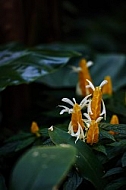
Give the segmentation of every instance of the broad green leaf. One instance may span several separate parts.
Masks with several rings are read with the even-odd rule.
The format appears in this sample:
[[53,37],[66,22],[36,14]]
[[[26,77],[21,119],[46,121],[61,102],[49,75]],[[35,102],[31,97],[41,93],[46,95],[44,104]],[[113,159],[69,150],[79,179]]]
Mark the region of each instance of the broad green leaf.
[[111,76],[112,80],[113,88],[114,91],[121,88],[122,87],[126,86],[126,77],[125,73],[126,67],[126,59],[125,55],[121,54],[114,54],[111,53],[107,54],[96,54],[96,55],[93,61],[94,61],[94,65],[90,68],[91,75],[93,79],[95,85],[99,85],[104,78],[104,77],[108,75]]
[[61,67],[54,73],[50,73],[48,76],[46,75],[39,79],[38,81],[46,84],[49,86],[57,88],[71,87],[75,87],[77,83],[78,78],[78,74],[77,73],[72,71],[72,67],[70,66],[78,66],[80,58],[81,57],[77,58],[79,57],[75,58],[73,58],[65,65],[63,66],[65,67]]
[[4,48],[0,47],[0,90],[2,90],[7,87],[5,86],[12,85],[16,85],[24,83],[29,83],[36,80],[41,77],[55,71],[63,65],[67,63],[71,58],[75,56],[76,57],[80,56],[80,54],[74,51],[75,52],[69,51],[64,51],[56,50],[58,51],[52,50],[40,50],[36,48],[29,49],[27,48],[23,48],[19,49],[19,45],[16,52],[16,45],[4,46]]
[[[126,68],[125,59],[125,55],[119,54],[96,54],[92,60],[94,64],[89,68],[89,71],[91,75],[94,85],[97,86],[103,81],[105,76],[110,75],[112,79],[113,89],[115,91],[116,91],[121,88],[126,86],[126,77],[125,72]],[[74,72],[72,72],[71,66],[79,66],[79,62],[82,57],[86,59],[88,57],[87,61],[88,60],[92,58],[89,55],[89,57],[82,54],[82,56],[77,58],[74,58],[69,61],[65,67],[60,68],[58,71],[47,76],[42,77],[40,81],[45,83],[51,86],[56,87],[75,87],[77,83],[78,79],[78,74]],[[115,64],[116,65],[116,69],[112,69],[115,68]]]
[[75,161],[75,158],[76,150],[73,146],[68,145],[61,146],[43,147],[36,147],[31,149],[22,156],[17,163],[12,173],[10,185],[10,190],[27,190],[25,189],[34,190],[39,190],[43,189],[44,190],[48,190],[52,189],[58,185],[64,179],[70,168]]
[[76,166],[83,177],[92,183],[96,188],[97,189],[103,189],[105,181],[101,179],[103,175],[104,174],[103,169],[101,164],[97,158],[94,154],[90,147],[85,143],[79,140],[78,140],[76,144],[75,143],[75,138],[73,138],[66,132],[58,128],[55,128],[54,126],[53,130],[49,130],[49,134],[51,139],[56,145],[59,144],[66,143],[64,144],[69,144],[75,147],[78,151],[76,156],[77,158],[76,162]]

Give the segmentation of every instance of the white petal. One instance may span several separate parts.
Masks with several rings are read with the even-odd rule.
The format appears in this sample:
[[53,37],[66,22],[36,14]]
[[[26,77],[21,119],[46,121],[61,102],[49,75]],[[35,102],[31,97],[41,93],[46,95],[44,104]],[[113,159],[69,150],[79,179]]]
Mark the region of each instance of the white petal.
[[87,79],[85,80],[90,84],[85,86],[87,87],[85,88],[89,88],[90,87],[94,92],[95,88],[93,84],[92,83],[92,82]]
[[70,109],[68,107],[61,105],[59,105],[59,107],[63,107],[64,109],[60,111],[60,115],[61,115],[65,112],[66,112],[70,113]]
[[107,80],[103,80],[99,86],[101,87],[105,85],[105,84],[109,82]]
[[53,131],[53,126],[52,126],[48,128],[48,130]]
[[93,94],[91,94],[87,95],[85,98],[84,97],[80,103],[81,108],[83,108],[85,105],[86,107],[86,105],[89,101],[90,100],[86,100]]
[[75,98],[73,98],[73,101],[76,105],[76,101]]
[[103,99],[102,102],[102,108],[103,106],[102,111],[100,115],[100,116],[104,115],[104,119],[106,120],[106,110],[105,105]]
[[75,72],[80,72],[81,70],[81,68],[79,67],[71,66],[72,70]]
[[87,67],[89,67],[93,65],[93,62],[92,61],[88,61],[87,63]]
[[84,115],[90,122],[91,120],[90,115],[86,113],[84,113]]
[[94,114],[93,113],[91,109],[91,104],[92,100],[90,100],[87,108],[88,115],[90,112],[90,114]]
[[73,106],[74,106],[74,104],[71,100],[67,98],[63,98],[62,101],[67,103]]
[[96,120],[97,123],[101,121],[103,118],[104,117],[98,117]]

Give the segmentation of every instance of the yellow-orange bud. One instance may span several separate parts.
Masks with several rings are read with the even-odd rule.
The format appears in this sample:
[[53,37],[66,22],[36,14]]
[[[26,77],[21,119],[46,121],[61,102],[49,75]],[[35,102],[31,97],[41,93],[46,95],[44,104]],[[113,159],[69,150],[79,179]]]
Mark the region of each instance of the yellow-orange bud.
[[117,115],[112,115],[110,122],[110,124],[119,124],[119,120]]
[[39,130],[39,128],[36,122],[32,122],[31,129],[31,133],[36,134],[37,137],[40,137]]

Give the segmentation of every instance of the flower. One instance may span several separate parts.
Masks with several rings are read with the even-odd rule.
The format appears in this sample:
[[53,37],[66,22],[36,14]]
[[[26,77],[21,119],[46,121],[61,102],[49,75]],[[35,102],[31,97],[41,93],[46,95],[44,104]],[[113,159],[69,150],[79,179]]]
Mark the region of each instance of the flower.
[[[69,114],[71,114],[71,120],[68,127],[68,133],[72,136],[76,137],[76,139],[75,144],[79,138],[80,139],[92,145],[93,144],[98,142],[99,138],[99,129],[98,124],[104,116],[104,119],[106,119],[106,111],[103,99],[102,98],[102,88],[107,82],[107,80],[104,80],[99,86],[95,87],[94,86],[91,81],[90,82],[87,78],[86,80],[88,83],[88,85],[86,85],[86,88],[90,88],[92,89],[92,93],[88,95],[78,104],[75,99],[74,97],[72,102],[69,98],[63,98],[62,101],[72,106],[72,108],[71,108],[61,105],[58,106],[63,108],[60,112],[60,114],[64,114],[62,113],[66,112]],[[84,113],[85,119],[82,118],[82,109],[85,107],[87,107],[87,112]],[[102,106],[102,110],[101,108]]]
[[86,87],[87,83],[86,79],[90,80],[91,81],[92,81],[91,78],[88,68],[89,67],[94,63],[91,61],[86,62],[86,61],[85,59],[81,59],[80,64],[79,62],[79,67],[72,67],[74,71],[78,72],[78,82],[76,88],[76,93],[79,95],[85,96],[91,93],[92,93],[92,89],[87,89]]
[[[85,87],[90,88],[93,90],[92,97],[89,101],[88,108],[88,114],[85,115],[86,117],[89,116],[87,117],[92,119],[90,120],[95,120],[95,122],[98,118],[99,119],[101,120],[103,117],[100,117],[104,115],[104,120],[105,118],[106,120],[106,111],[103,99],[102,98],[102,88],[107,82],[107,80],[103,80],[99,86],[95,87],[94,86],[91,82],[91,80],[90,82],[87,78],[87,80],[89,84]],[[102,111],[101,108],[101,104],[102,106]]]
[[113,92],[112,85],[112,81],[110,76],[105,76],[107,77],[103,78],[109,82],[104,86],[103,85],[102,92],[104,94],[112,95],[112,90]]
[[[93,91],[92,96],[91,98],[90,96],[89,102],[87,108],[87,113],[84,113],[84,117],[85,115],[86,119],[84,119],[85,122],[88,127],[87,133],[86,136],[86,142],[92,145],[93,144],[98,142],[99,138],[99,130],[98,123],[103,119],[103,115],[105,120],[106,118],[106,111],[103,99],[102,98],[102,88],[107,82],[105,79],[99,86],[95,87],[94,86],[87,78],[88,83],[87,88],[91,87]],[[101,106],[102,104],[102,108],[101,110]]]
[[31,133],[35,134],[38,138],[39,137],[41,136],[39,132],[39,128],[36,122],[33,121],[31,127]]
[[76,137],[76,139],[75,143],[76,143],[78,139],[83,139],[81,140],[85,141],[85,137],[84,132],[85,125],[82,117],[82,111],[81,113],[82,107],[83,109],[86,105],[87,107],[88,99],[88,98],[91,95],[86,96],[80,103],[81,104],[76,103],[76,101],[74,97],[73,99],[73,103],[70,99],[66,98],[63,98],[62,101],[66,103],[67,103],[73,107],[71,108],[69,108],[65,106],[61,105],[58,106],[63,108],[64,109],[60,111],[60,114],[64,114],[62,113],[66,112],[68,113],[71,114],[71,120],[68,127],[68,133],[72,136]]

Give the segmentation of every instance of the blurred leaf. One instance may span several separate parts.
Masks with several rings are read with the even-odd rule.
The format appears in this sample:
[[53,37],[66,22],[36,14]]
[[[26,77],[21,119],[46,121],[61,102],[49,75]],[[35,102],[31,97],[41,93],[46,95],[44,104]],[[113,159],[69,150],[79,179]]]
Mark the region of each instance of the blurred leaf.
[[115,140],[114,136],[108,133],[109,132],[101,129],[100,130],[100,139],[106,138],[111,140],[114,141],[115,141]]
[[12,85],[17,85],[23,83],[28,83],[34,81],[39,78],[52,72],[59,68],[63,65],[67,63],[71,58],[72,57],[80,56],[80,54],[76,52],[68,51],[64,51],[56,50],[58,51],[52,50],[40,50],[36,48],[29,49],[27,48],[23,48],[19,49],[19,45],[16,52],[16,45],[12,44],[13,45],[7,46],[0,47],[0,90],[2,90],[7,87],[5,86]]
[[71,171],[70,171],[68,175],[68,179],[65,183],[63,187],[63,190],[76,190],[81,183],[82,183],[83,179],[84,178],[80,177],[78,173],[74,170],[73,172],[73,170]]
[[11,177],[10,190],[22,190],[26,189],[33,190],[40,190],[42,189],[47,190],[52,189],[60,183],[65,177],[70,168],[75,161],[75,155],[76,151],[74,147],[70,146],[58,146],[56,147],[37,147],[33,148],[24,154],[17,163],[14,169]]
[[123,135],[124,136],[125,135],[126,137],[126,124],[116,124],[104,123],[100,123],[100,128],[101,128],[109,132],[109,131],[113,131],[119,133],[116,135],[120,136]]
[[103,177],[111,177],[109,176],[114,175],[122,173],[124,170],[124,169],[120,167],[115,167],[117,168],[113,168],[107,171]]
[[5,183],[5,181],[2,175],[0,173],[0,190],[7,190]]
[[93,79],[95,85],[99,85],[104,78],[104,77],[108,75],[111,76],[112,80],[113,88],[114,91],[121,88],[126,86],[126,77],[125,73],[126,67],[126,56],[122,54],[114,54],[110,53],[112,54],[96,54],[96,55],[93,61],[94,61],[94,65],[90,68],[91,75]]
[[126,152],[125,152],[122,157],[121,162],[122,160],[122,167],[125,167],[126,165]]
[[76,144],[75,143],[75,138],[73,138],[66,132],[58,128],[53,128],[53,131],[50,131],[49,129],[49,134],[52,141],[57,145],[57,144],[61,144],[63,143],[73,145],[78,151],[77,156],[76,154],[77,159],[76,162],[76,166],[83,177],[92,183],[96,188],[97,189],[102,189],[104,185],[105,181],[101,179],[104,173],[103,174],[103,169],[101,164],[90,148],[87,144],[79,140],[78,140]]
[[6,140],[5,143],[14,142],[12,141],[17,141],[29,138],[29,137],[33,137],[33,134],[29,133],[21,132],[19,133],[15,135],[14,135]]
[[107,154],[105,146],[98,144],[97,144],[93,146],[93,149],[97,151],[101,152],[106,155],[107,155]]
[[125,189],[126,187],[126,178],[120,178],[116,180],[112,180],[112,181],[113,182],[109,183],[108,184],[104,189],[105,190],[119,190],[121,188]]
[[15,151],[18,151],[23,149],[29,146],[29,145],[33,144],[34,140],[35,142],[36,137],[34,136],[32,137],[31,137],[27,139],[25,139],[21,141],[20,142],[16,148]]
[[28,133],[22,133],[24,132],[20,133],[11,137],[4,142],[6,143],[2,144],[4,145],[0,147],[0,155],[6,155],[11,153],[17,151],[21,150],[27,147],[32,144],[33,144],[37,137],[35,135]]
[[[96,54],[92,60],[94,63],[89,69],[94,85],[97,86],[103,81],[105,76],[110,75],[112,79],[113,89],[115,91],[121,88],[126,86],[126,77],[125,73],[126,67],[125,59],[125,55],[121,54]],[[89,57],[85,55],[82,54],[82,56],[77,58],[73,57],[66,65],[55,72],[56,73],[51,73],[50,75],[42,77],[39,81],[48,84],[49,86],[56,87],[61,87],[59,88],[66,87],[75,87],[77,83],[78,79],[78,74],[74,72],[72,72],[71,66],[78,66],[79,64],[79,62],[82,57],[84,58],[88,57],[87,60],[89,60],[91,59],[90,55]]]
[[124,139],[122,140],[121,140],[118,142],[114,142],[110,144],[107,144],[107,148],[106,149],[108,158],[111,159],[117,156],[117,155],[121,155],[125,150],[126,152],[126,140]]

